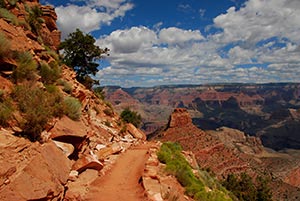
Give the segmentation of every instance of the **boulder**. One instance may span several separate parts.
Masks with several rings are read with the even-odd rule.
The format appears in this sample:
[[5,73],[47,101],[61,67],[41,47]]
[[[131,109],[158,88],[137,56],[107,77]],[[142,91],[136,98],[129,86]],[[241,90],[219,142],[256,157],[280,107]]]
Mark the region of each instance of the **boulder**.
[[116,154],[122,151],[123,149],[120,143],[113,143],[112,145],[105,147],[102,148],[97,151],[96,154],[98,158],[98,159],[103,160],[110,155]]
[[126,124],[127,130],[134,138],[139,139],[146,140],[146,136],[145,133],[135,127],[133,124],[129,123],[127,125]]
[[56,145],[59,149],[60,148],[67,157],[71,155],[74,151],[74,146],[71,144],[57,141],[53,140],[53,141]]
[[87,141],[87,135],[88,135],[86,127],[82,121],[74,121],[65,116],[62,118],[57,122],[54,124],[53,128],[49,129],[49,133],[51,134],[50,138],[54,139],[53,140],[73,145],[74,149],[74,150],[70,157],[72,159],[76,159],[78,158],[78,154],[81,150],[84,145],[86,145]]
[[80,173],[87,169],[93,169],[99,171],[103,168],[103,165],[95,156],[91,155],[82,155],[74,164],[72,167],[72,170],[75,170],[79,172]]
[[80,201],[87,200],[83,197],[88,193],[91,183],[97,178],[98,178],[98,171],[96,170],[91,169],[87,169],[79,175],[75,182],[68,182],[67,186],[67,190],[65,194],[64,200],[67,201]]
[[19,200],[50,200],[56,198],[62,198],[64,191],[64,185],[66,184],[69,174],[71,165],[69,160],[57,146],[51,141],[45,144],[41,145],[38,143],[32,143],[25,139],[16,137],[6,132],[0,132],[0,154],[1,158],[0,163],[1,170],[0,171],[0,200],[4,201]]

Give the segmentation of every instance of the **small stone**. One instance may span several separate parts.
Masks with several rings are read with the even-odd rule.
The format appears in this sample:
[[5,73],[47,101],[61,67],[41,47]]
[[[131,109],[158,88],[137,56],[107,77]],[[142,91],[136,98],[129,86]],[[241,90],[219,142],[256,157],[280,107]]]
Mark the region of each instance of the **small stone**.
[[72,170],[69,175],[69,176],[68,180],[73,181],[75,181],[78,177],[79,174],[78,171],[74,170]]

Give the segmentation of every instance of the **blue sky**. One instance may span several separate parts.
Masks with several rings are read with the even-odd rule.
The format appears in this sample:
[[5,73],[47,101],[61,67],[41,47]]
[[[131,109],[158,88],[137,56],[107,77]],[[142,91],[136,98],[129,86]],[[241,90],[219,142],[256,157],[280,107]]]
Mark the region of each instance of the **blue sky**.
[[61,1],[45,0],[40,3],[54,5],[58,16],[57,23],[64,39],[71,32],[78,28],[85,32],[93,35],[100,47],[107,47],[111,49],[110,56],[104,61],[100,62],[99,71],[96,76],[100,81],[101,85],[119,85],[124,87],[139,86],[148,86],[172,84],[199,84],[229,82],[258,83],[273,82],[300,82],[300,0],[167,0],[163,1],[159,0],[144,1],[140,0],[77,0]]

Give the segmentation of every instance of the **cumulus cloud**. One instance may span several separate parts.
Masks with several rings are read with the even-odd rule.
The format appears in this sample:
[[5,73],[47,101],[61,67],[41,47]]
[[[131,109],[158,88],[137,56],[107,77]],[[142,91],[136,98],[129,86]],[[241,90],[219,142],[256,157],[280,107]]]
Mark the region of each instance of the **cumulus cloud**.
[[159,33],[159,38],[162,43],[166,43],[170,45],[181,45],[185,43],[190,41],[192,42],[204,39],[204,38],[200,32],[199,30],[184,30],[174,27],[169,27],[171,28],[166,28],[162,29]]
[[[120,79],[124,82],[123,86],[130,83],[128,80],[132,79],[133,75],[137,76],[139,81],[135,81],[133,85],[142,85],[146,86],[151,85],[177,83],[191,83],[191,79],[195,81],[195,73],[200,65],[205,68],[218,69],[231,68],[232,66],[228,63],[226,59],[221,58],[217,53],[215,44],[205,40],[199,30],[185,30],[173,27],[168,28],[164,28],[158,31],[152,30],[146,27],[140,27],[135,27],[125,30],[116,30],[109,35],[98,40],[97,44],[102,47],[106,46],[111,49],[111,53],[109,59],[111,66],[101,69],[98,74],[98,77],[103,80],[102,84],[114,84],[120,81]],[[113,81],[112,77],[117,75],[118,79]],[[204,77],[201,75],[196,75],[199,80]],[[153,79],[158,81],[153,83]]]
[[[296,0],[249,0],[239,9],[234,7],[230,8],[223,14],[215,17],[213,26],[221,29],[217,32],[204,37],[199,30],[186,30],[175,27],[160,28],[161,23],[153,30],[143,26],[122,30],[118,30],[105,37],[98,40],[99,46],[107,46],[112,49],[110,60],[110,66],[100,70],[98,75],[104,84],[120,83],[124,86],[145,86],[163,84],[191,84],[217,82],[257,82],[300,81],[300,14],[300,1]],[[186,5],[180,8],[188,8]]]
[[264,39],[274,37],[283,37],[288,38],[293,41],[300,41],[299,29],[300,25],[300,4],[300,0],[248,0],[243,7],[238,10],[234,7],[229,8],[226,13],[218,16],[213,20],[216,27],[223,29],[221,34],[216,35],[216,39],[219,39],[220,42],[227,43],[231,42],[242,41],[254,44]]
[[108,36],[98,41],[99,46],[104,46],[104,45],[110,48],[113,53],[131,53],[139,51],[142,47],[150,47],[157,41],[157,37],[155,32],[147,28],[142,26],[143,27],[133,27],[127,30],[118,30],[114,31]]
[[[142,86],[150,86],[162,84],[193,84],[219,82],[257,82],[300,81],[300,0],[248,0],[239,8],[232,7],[215,18],[209,27],[215,27],[219,31],[211,33],[207,31],[205,36],[198,30],[188,30],[175,27],[165,27],[164,22],[159,22],[150,28],[143,25],[116,30],[107,35],[97,39],[97,45],[110,48],[109,65],[101,68],[97,75],[103,85]],[[109,25],[114,19],[125,16],[127,12],[133,8],[133,4],[126,0],[74,0],[82,6],[70,4],[56,8],[58,16],[58,24],[65,36],[76,29],[77,27],[86,32],[98,30],[104,25]],[[187,4],[180,4],[177,9],[183,12],[193,8]],[[195,14],[204,16],[205,10],[201,9]],[[241,5],[240,0],[232,0],[237,6]]]
[[121,17],[125,15],[127,11],[131,10],[133,7],[133,3],[125,2],[128,0],[90,0],[86,1],[76,1],[84,4],[81,6],[73,4],[69,4],[65,6],[62,5],[55,8],[58,18],[57,22],[58,26],[62,32],[62,38],[64,38],[70,33],[74,31],[78,28],[85,32],[89,32],[94,31],[100,29],[102,25],[108,25],[115,19]]

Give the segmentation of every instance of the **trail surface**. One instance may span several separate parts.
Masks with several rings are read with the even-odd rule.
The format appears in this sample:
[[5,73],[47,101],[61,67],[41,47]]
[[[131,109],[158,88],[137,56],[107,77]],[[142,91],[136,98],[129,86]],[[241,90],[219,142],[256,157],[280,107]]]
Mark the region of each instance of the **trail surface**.
[[104,176],[95,180],[92,184],[88,193],[86,200],[91,201],[143,201],[148,200],[144,195],[144,190],[139,181],[142,175],[146,162],[148,158],[148,151],[151,145],[148,143],[129,149],[121,155],[112,169]]

